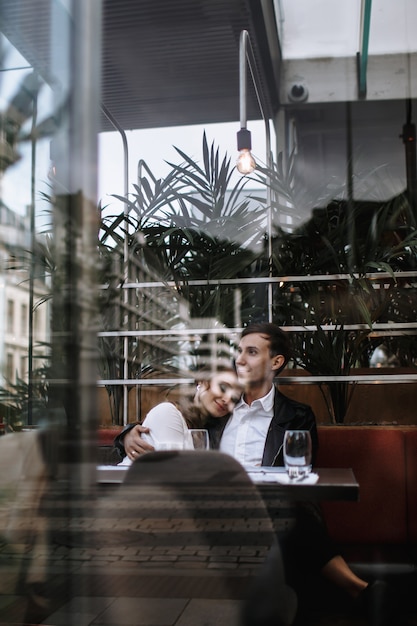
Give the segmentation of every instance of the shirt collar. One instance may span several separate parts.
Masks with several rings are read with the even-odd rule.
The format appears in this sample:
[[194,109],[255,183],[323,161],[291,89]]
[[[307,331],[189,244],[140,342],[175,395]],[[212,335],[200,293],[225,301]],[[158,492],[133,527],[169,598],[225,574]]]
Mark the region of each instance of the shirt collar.
[[[261,403],[263,410],[267,413],[272,413],[274,404],[275,392],[275,388],[273,385],[270,390],[266,395],[259,399],[254,401]],[[243,396],[242,396],[239,402],[237,403],[236,408],[239,408],[243,406],[247,406]]]

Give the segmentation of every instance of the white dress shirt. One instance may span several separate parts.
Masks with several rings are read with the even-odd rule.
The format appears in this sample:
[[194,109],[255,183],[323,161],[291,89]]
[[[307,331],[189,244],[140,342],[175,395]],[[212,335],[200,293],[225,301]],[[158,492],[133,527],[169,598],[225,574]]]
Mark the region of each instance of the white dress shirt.
[[236,406],[231,417],[227,423],[220,442],[220,451],[230,455],[237,459],[243,466],[261,466],[266,438],[271,420],[273,416],[273,411],[275,388],[272,386],[270,392],[260,399],[253,401],[250,407],[242,398]]

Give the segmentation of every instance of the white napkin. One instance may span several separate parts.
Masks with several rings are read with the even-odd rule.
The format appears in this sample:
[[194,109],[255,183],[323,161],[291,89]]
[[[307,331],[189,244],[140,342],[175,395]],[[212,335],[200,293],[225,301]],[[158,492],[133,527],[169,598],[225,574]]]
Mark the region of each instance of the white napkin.
[[248,471],[248,475],[254,483],[276,483],[283,484],[302,485],[315,484],[319,478],[318,474],[312,472],[310,473],[302,479],[295,480],[290,478],[286,472],[268,472],[268,470]]
[[119,463],[118,462],[117,466],[130,466],[132,463],[128,456],[125,456],[123,460]]

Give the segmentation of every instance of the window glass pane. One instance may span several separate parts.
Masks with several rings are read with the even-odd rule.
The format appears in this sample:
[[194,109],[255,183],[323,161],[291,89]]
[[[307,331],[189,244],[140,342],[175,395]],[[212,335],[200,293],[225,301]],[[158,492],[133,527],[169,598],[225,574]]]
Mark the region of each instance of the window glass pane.
[[9,333],[13,333],[14,331],[14,322],[15,324],[14,315],[14,301],[12,300],[8,300],[7,303],[7,329]]
[[[154,589],[163,589],[169,617],[196,623],[187,603],[194,587],[204,587],[207,600],[241,600],[267,554],[274,530],[263,502],[241,466],[230,468],[226,463],[249,457],[257,466],[264,462],[266,432],[273,415],[274,382],[289,399],[312,406],[318,425],[378,423],[414,426],[417,352],[417,183],[415,142],[417,41],[415,1],[380,0],[379,9],[358,0],[243,2],[239,0],[0,0],[0,447],[0,562],[23,574],[24,583],[10,576],[0,601],[0,623],[118,623],[155,622],[161,603]],[[209,477],[197,483],[197,491],[174,493],[166,485],[177,478],[170,465],[161,482],[140,483],[141,492],[118,493],[128,465],[112,446],[114,436],[164,401],[172,402],[155,411],[160,422],[173,415],[183,445],[191,425],[216,430],[209,416],[228,419],[244,390],[246,401],[262,399],[265,421],[253,445],[234,445],[230,432],[224,474],[216,469],[211,493]],[[292,353],[282,373],[266,365],[259,375],[268,385],[249,385],[250,367],[241,366],[227,405],[214,399],[208,409],[201,401],[201,390],[225,395],[224,382],[209,387],[206,377],[244,357],[237,349],[242,330],[254,322],[279,324],[290,338]],[[243,174],[236,168],[239,150],[247,156],[249,130],[254,170]],[[245,485],[242,500],[228,477],[236,472]],[[200,478],[198,466],[185,477]],[[278,448],[270,460],[281,463]]]

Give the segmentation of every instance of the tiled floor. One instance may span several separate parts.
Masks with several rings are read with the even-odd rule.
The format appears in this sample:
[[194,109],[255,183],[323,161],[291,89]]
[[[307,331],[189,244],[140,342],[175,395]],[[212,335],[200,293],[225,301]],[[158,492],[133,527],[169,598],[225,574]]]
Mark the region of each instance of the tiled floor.
[[[50,595],[48,603],[34,612],[33,607],[26,613],[28,596],[17,596],[0,592],[0,622],[22,624],[30,621],[55,626],[89,626],[110,625],[129,626],[224,626],[239,626],[241,606],[241,576],[224,578],[223,569],[204,573],[199,568],[191,568],[175,570],[170,565],[166,569],[161,562],[158,567],[145,571],[140,567],[138,573],[135,561],[128,561],[125,566],[112,561],[92,564],[79,561],[79,551],[73,561],[69,557],[50,568],[50,578],[47,588]],[[0,573],[0,587],[7,591],[8,568],[3,567]]]
[[[144,567],[133,559],[115,561],[116,552],[114,548],[108,550],[110,559],[92,562],[82,560],[82,551],[77,548],[72,556],[70,548],[58,547],[61,561],[55,561],[49,571],[49,582],[47,586],[50,597],[47,605],[36,611],[25,612],[27,597],[8,594],[0,592],[0,622],[19,624],[27,623],[29,619],[34,622],[54,626],[96,626],[103,625],[134,626],[241,626],[240,614],[247,578],[244,574],[231,574],[229,569],[224,570],[223,566],[208,571],[202,569],[200,559],[194,564],[190,556],[187,567],[174,568],[169,560],[166,567],[161,560],[156,567]],[[8,589],[6,583],[12,570],[4,567],[0,573],[0,585],[3,590]]]
[[49,623],[59,626],[67,626],[75,623],[79,626],[194,626],[200,624],[206,626],[237,626],[240,622],[240,602],[235,600],[168,598],[89,598],[77,597],[50,616],[45,624]]
[[[34,623],[52,626],[242,626],[243,596],[244,584],[239,573],[224,579],[224,568],[209,571],[201,569],[200,565],[194,569],[190,560],[190,567],[177,569],[160,565],[151,569],[137,568],[135,561],[93,563],[80,561],[80,550],[71,560],[70,547],[64,551],[60,546],[61,562],[56,561],[50,572],[51,579],[49,589],[52,595],[47,605],[29,614],[24,612],[28,597],[3,594],[8,577],[7,568],[0,568],[0,626]],[[302,622],[296,626],[368,626],[362,617],[345,614],[341,611],[326,615],[322,613],[310,614],[307,624]],[[417,619],[411,618],[404,622],[408,626],[417,626]]]

